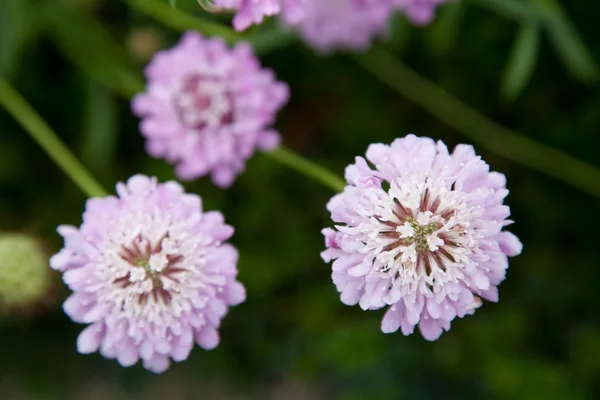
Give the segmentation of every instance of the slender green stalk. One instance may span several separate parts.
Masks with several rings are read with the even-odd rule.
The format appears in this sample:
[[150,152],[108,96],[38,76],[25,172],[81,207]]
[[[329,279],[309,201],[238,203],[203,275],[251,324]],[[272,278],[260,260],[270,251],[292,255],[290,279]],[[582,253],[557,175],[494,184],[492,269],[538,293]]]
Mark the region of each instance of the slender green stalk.
[[[129,100],[130,98],[144,89],[144,82],[141,80],[141,76],[127,66],[117,62],[118,58],[113,55],[112,51],[116,48],[101,29],[90,21],[84,21],[78,27],[82,32],[80,36],[85,37],[93,37],[95,45],[92,54],[84,42],[73,39],[73,33],[70,26],[66,26],[61,23],[65,17],[57,13],[55,18],[48,19],[52,27],[52,33],[61,48],[65,48],[65,54],[72,62],[93,79],[116,91],[125,98]],[[286,148],[281,148],[268,154],[275,160],[291,168],[308,177],[316,180],[337,191],[342,191],[345,185],[343,180],[323,167]],[[101,60],[112,60],[111,74],[103,73],[98,67]],[[131,3],[142,4],[137,0],[124,0]],[[97,62],[89,62],[91,57]],[[168,5],[166,10],[173,11]],[[270,47],[266,43],[265,48]]]
[[265,153],[267,155],[278,162],[287,166],[306,176],[312,178],[337,192],[343,191],[346,183],[339,177],[323,167],[303,157],[291,150],[284,147],[281,147],[271,152]]
[[0,77],[0,103],[21,125],[32,137],[63,170],[82,191],[91,197],[104,197],[107,193],[85,168],[73,155],[47,124],[32,108],[26,101],[4,78]]
[[133,9],[140,13],[147,15],[169,27],[178,31],[195,30],[200,32],[208,36],[221,36],[227,43],[232,44],[242,40],[250,42],[253,46],[256,53],[265,54],[285,46],[294,42],[296,38],[292,32],[282,32],[279,28],[262,30],[253,34],[236,32],[229,27],[221,24],[205,20],[172,8],[167,4],[159,0],[122,0],[126,3]]
[[600,199],[600,169],[561,151],[521,135],[494,122],[446,92],[445,90],[422,77],[402,63],[386,50],[375,47],[368,54],[354,58],[358,63],[377,78],[399,93],[425,109],[442,121],[460,132],[485,148],[508,159],[551,176],[594,196]]
[[192,29],[209,36],[219,36],[229,43],[233,43],[245,37],[237,33],[232,29],[223,25],[194,17],[171,7],[165,2],[157,0],[124,0],[131,8],[141,13],[145,14],[166,25],[176,30],[183,31]]

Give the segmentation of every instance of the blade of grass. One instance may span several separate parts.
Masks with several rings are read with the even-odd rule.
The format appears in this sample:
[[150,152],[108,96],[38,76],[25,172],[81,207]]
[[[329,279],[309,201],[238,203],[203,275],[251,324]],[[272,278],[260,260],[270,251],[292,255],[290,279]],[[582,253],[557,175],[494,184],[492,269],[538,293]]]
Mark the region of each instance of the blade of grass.
[[503,80],[501,92],[503,97],[511,102],[519,96],[529,81],[535,69],[539,52],[540,40],[540,27],[537,21],[523,22],[517,35],[505,69],[505,75]]
[[600,199],[600,168],[580,160],[566,153],[515,132],[496,123],[449,94],[445,90],[422,77],[399,61],[391,54],[382,48],[374,47],[369,53],[355,58],[360,65],[391,88],[425,109],[442,121],[465,135],[474,142],[491,151],[515,162],[543,173],[581,190]]
[[540,13],[544,18],[544,25],[555,51],[566,69],[576,78],[585,83],[589,83],[595,81],[598,77],[599,73],[598,68],[590,52],[559,2],[555,0],[534,0],[533,2],[537,7]]

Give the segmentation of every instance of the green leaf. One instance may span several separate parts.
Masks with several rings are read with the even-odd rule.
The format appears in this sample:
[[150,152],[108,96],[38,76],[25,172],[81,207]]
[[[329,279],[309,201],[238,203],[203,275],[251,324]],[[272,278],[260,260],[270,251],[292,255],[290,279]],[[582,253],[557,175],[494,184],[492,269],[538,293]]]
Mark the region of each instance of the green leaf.
[[175,9],[176,7],[176,1],[178,0],[169,0],[169,3],[171,7]]
[[129,97],[143,90],[144,84],[140,74],[129,71],[135,71],[128,54],[124,48],[112,42],[110,36],[97,21],[90,16],[82,12],[76,12],[69,8],[62,6],[58,3],[48,3],[40,10],[48,25],[49,34],[64,54],[90,76],[98,81],[107,83],[111,89],[124,96]]
[[529,20],[537,18],[538,14],[534,7],[532,7],[530,3],[516,0],[470,0],[471,2],[480,6],[486,8],[495,13],[503,16],[506,18],[521,20]]
[[540,27],[539,23],[535,21],[523,23],[514,42],[512,50],[506,66],[504,78],[501,91],[504,98],[511,101],[518,97],[529,81],[534,71],[538,57],[540,44]]
[[30,15],[27,11],[29,8],[27,0],[2,0],[0,3],[0,74],[7,75],[17,68],[19,54],[25,45],[28,31],[31,27],[28,17]]
[[452,51],[458,35],[463,17],[465,13],[466,9],[465,3],[461,1],[451,3],[441,8],[437,17],[434,23],[429,30],[427,39],[433,51],[440,53],[447,53]]
[[565,68],[576,78],[585,83],[589,83],[598,78],[598,68],[590,52],[561,6],[556,0],[533,0],[543,17],[545,26],[553,46]]
[[82,148],[82,157],[84,162],[96,173],[106,173],[114,164],[114,156],[117,144],[118,134],[118,120],[117,103],[115,97],[108,88],[95,82],[89,82],[86,88],[86,128],[84,132],[84,140]]

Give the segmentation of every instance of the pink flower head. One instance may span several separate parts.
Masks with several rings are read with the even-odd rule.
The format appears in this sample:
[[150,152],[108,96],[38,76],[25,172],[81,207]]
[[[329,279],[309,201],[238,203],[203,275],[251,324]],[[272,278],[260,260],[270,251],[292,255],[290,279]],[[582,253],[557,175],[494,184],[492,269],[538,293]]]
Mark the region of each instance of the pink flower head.
[[221,187],[228,187],[245,167],[245,163],[257,148],[266,151],[276,148],[280,141],[279,133],[267,128],[273,121],[277,112],[285,103],[289,97],[287,85],[276,81],[273,72],[267,69],[262,69],[249,44],[240,43],[230,50],[220,38],[205,39],[197,33],[187,32],[175,48],[158,53],[145,71],[148,81],[147,91],[135,97],[132,104],[133,112],[142,118],[140,129],[147,140],[147,150],[153,157],[161,157],[176,165],[176,173],[181,179],[190,180],[210,173],[215,184]]
[[437,6],[448,1],[449,0],[393,0],[396,7],[400,8],[411,22],[416,25],[427,25],[434,19]]
[[82,355],[98,351],[106,358],[116,358],[121,365],[127,367],[136,363],[141,357],[145,368],[159,374],[169,368],[170,360],[183,361],[187,358],[195,343],[207,350],[215,348],[219,342],[218,328],[229,307],[245,301],[245,288],[236,280],[238,253],[233,246],[223,242],[232,236],[233,228],[225,223],[221,212],[203,212],[200,196],[185,193],[177,182],[158,184],[155,178],[137,175],[130,178],[126,184],[117,184],[118,197],[94,198],[88,200],[80,228],[62,225],[57,230],[65,239],[64,248],[50,259],[51,268],[62,271],[64,281],[73,292],[63,305],[64,311],[75,322],[89,324],[78,337],[77,348]]
[[329,52],[336,49],[359,50],[366,50],[375,38],[386,34],[391,16],[395,9],[392,4],[392,0],[307,0],[304,6],[304,17],[297,21],[287,21],[288,25],[294,26],[304,40],[318,51]]
[[489,166],[476,155],[472,146],[459,144],[450,155],[444,143],[409,135],[388,145],[374,144],[367,149],[366,157],[374,169],[360,156],[346,170],[347,188],[331,199],[327,207],[337,228],[323,230],[327,249],[321,255],[326,262],[333,260],[332,277],[344,303],[350,305],[358,304],[365,310],[389,306],[382,322],[382,331],[389,334],[400,328],[405,335],[411,334],[417,324],[426,340],[436,340],[455,318],[473,313],[482,304],[481,298],[498,301],[497,286],[504,280],[509,257],[520,254],[522,246],[517,237],[501,229],[512,222],[507,219],[511,210],[502,202],[508,193],[504,175],[489,171]]
[[214,9],[231,10],[235,10],[236,14],[233,20],[234,28],[239,31],[243,30],[254,24],[259,24],[263,22],[264,17],[282,14],[288,20],[294,22],[300,20],[303,16],[303,10],[302,5],[306,2],[315,1],[313,0],[212,0],[211,3]]

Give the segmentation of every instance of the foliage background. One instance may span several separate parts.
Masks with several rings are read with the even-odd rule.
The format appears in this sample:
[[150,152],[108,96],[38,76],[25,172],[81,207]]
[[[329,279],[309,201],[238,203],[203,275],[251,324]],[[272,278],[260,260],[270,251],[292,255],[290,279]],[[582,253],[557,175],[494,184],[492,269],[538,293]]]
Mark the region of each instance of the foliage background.
[[[217,190],[206,178],[185,186],[203,197],[206,209],[221,209],[237,230],[232,242],[240,249],[240,279],[248,288],[248,301],[230,311],[223,323],[221,346],[208,353],[196,347],[189,360],[156,377],[139,366],[126,369],[97,355],[78,356],[74,342],[81,328],[62,313],[61,304],[68,294],[58,275],[53,273],[53,291],[35,311],[5,313],[0,322],[0,399],[202,399],[223,398],[357,399],[486,398],[511,399],[589,399],[600,397],[600,309],[596,290],[600,274],[598,250],[599,199],[498,154],[481,131],[475,147],[493,169],[507,174],[511,194],[508,198],[516,224],[510,228],[524,241],[524,254],[512,260],[507,281],[500,286],[500,303],[487,303],[472,317],[454,321],[452,329],[432,344],[418,336],[384,335],[378,329],[383,312],[366,312],[342,305],[330,280],[330,269],[318,256],[324,245],[319,230],[330,223],[324,206],[333,192],[262,155],[256,155],[230,191]],[[136,1],[53,0],[1,0],[0,5],[0,69],[107,188],[137,172],[156,175],[162,180],[174,178],[169,164],[148,158],[127,101],[107,83],[114,65],[126,65],[138,74],[151,50],[172,45],[180,33],[129,7]],[[511,83],[504,73],[520,22],[494,11],[491,0],[465,0],[458,12],[444,9],[434,24],[426,29],[410,27],[399,18],[384,46],[410,66],[491,119],[600,168],[600,93],[591,59],[577,60],[577,43],[561,53],[544,32],[538,45],[521,52],[523,83],[510,102],[503,94]],[[323,58],[294,40],[263,55],[261,61],[292,87],[292,100],[276,122],[287,146],[339,173],[372,142],[388,142],[409,132],[444,140],[449,146],[472,141],[378,80],[346,53]],[[0,110],[0,230],[30,232],[42,239],[51,255],[62,246],[54,227],[63,223],[79,225],[85,197],[8,114]],[[563,1],[566,12],[596,61],[600,59],[597,19],[600,9],[598,1]],[[87,28],[98,25],[119,47],[109,58],[94,53],[104,51]],[[178,9],[210,19],[193,1],[179,0]],[[551,2],[516,0],[504,3],[537,7]],[[538,155],[512,149],[524,162]],[[82,73],[86,61],[94,67]]]

